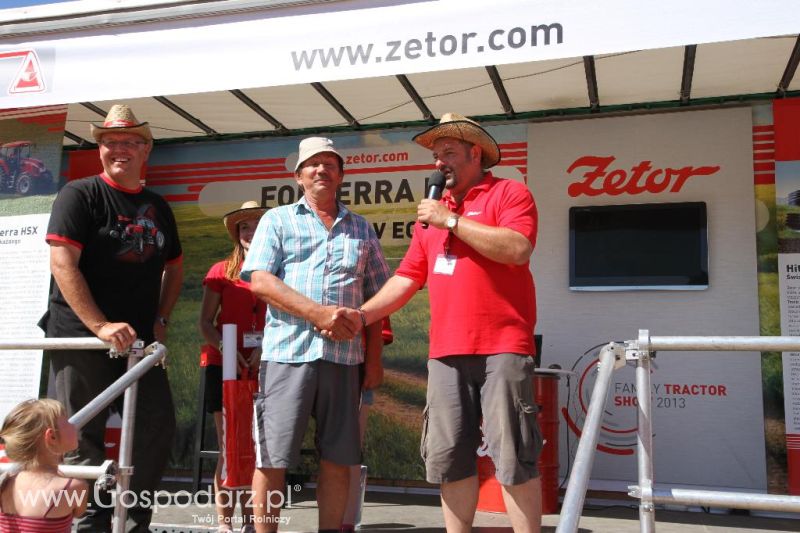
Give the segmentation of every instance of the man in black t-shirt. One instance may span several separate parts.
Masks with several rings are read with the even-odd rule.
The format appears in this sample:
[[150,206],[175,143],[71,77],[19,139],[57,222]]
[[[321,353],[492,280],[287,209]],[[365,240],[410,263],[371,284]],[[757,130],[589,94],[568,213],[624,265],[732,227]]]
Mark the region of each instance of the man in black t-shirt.
[[[147,123],[139,123],[127,105],[113,105],[102,127],[91,125],[92,134],[97,142],[104,171],[99,175],[70,182],[61,189],[53,205],[46,238],[51,250],[50,263],[53,279],[48,309],[40,324],[48,337],[75,337],[94,336],[111,343],[116,350],[125,351],[138,338],[149,344],[154,341],[165,342],[169,317],[178,297],[183,277],[182,252],[174,216],[167,202],[141,185],[142,169],[152,148],[152,135]],[[139,380],[133,449],[134,472],[130,489],[140,495],[139,502],[153,496],[168,459],[175,427],[174,408],[165,369],[157,366]],[[53,350],[47,352],[55,378],[56,397],[66,405],[70,417],[125,372],[126,362],[122,359],[111,359],[103,351]],[[68,460],[75,464],[100,464],[105,458],[104,436],[107,415],[98,415],[79,431],[79,449]],[[100,495],[77,525],[77,531],[110,532],[113,507],[104,506],[105,495]],[[149,531],[151,509],[135,505],[128,510],[127,531]]]

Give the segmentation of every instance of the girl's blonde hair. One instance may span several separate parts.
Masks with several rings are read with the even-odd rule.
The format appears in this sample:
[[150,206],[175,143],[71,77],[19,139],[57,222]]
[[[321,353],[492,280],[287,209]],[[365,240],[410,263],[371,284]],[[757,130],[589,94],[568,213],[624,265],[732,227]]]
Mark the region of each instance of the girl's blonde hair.
[[225,276],[229,281],[234,282],[238,281],[240,277],[241,266],[244,261],[245,254],[244,249],[238,239],[238,226],[237,228],[237,240],[231,253],[226,261],[225,270]]
[[56,400],[50,399],[31,399],[23,402],[13,408],[6,417],[0,432],[0,437],[4,443],[6,454],[9,459],[26,467],[36,465],[39,446],[47,428],[57,429],[58,419],[66,414],[66,410],[63,404]]
[[232,282],[237,282],[240,278],[241,268],[245,258],[245,251],[239,238],[239,225],[246,220],[254,220],[258,221],[260,219],[260,215],[244,218],[236,223],[235,230],[236,237],[234,241],[234,247],[230,255],[226,260],[225,269],[225,278]]

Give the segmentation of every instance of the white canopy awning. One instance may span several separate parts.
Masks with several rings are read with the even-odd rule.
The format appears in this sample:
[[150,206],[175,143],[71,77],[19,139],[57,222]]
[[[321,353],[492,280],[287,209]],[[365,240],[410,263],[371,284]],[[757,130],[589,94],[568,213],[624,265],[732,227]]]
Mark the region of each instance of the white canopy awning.
[[507,116],[556,109],[601,109],[606,106],[695,100],[710,97],[794,91],[800,87],[794,76],[799,56],[800,11],[780,0],[671,0],[665,3],[636,0],[503,0],[492,2],[455,0],[382,1],[346,0],[325,2],[233,0],[169,3],[150,0],[108,2],[90,0],[0,12],[0,109],[70,103],[67,144],[84,140],[88,126],[82,122],[96,122],[112,102],[128,101],[140,118],[151,121],[158,139],[252,132],[276,131],[428,121],[451,109],[472,116]]

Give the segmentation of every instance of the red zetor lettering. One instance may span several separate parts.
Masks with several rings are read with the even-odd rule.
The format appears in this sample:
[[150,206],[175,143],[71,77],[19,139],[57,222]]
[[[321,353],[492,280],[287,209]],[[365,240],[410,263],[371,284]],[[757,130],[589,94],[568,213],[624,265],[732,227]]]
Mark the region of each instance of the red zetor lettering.
[[679,192],[684,184],[689,178],[694,176],[709,175],[716,173],[720,168],[720,166],[703,166],[696,168],[688,166],[678,169],[667,169],[668,173],[670,172],[676,174],[677,178],[670,192]]
[[688,166],[676,169],[667,167],[653,169],[650,161],[642,161],[629,170],[608,168],[617,159],[612,156],[582,156],[575,160],[566,171],[571,175],[576,169],[585,167],[589,169],[584,172],[582,181],[578,181],[570,184],[567,191],[571,197],[576,197],[581,195],[596,196],[603,194],[614,196],[625,194],[635,195],[644,192],[648,192],[656,194],[667,191],[674,193],[679,192],[690,177],[714,174],[719,171],[720,166],[708,166],[694,167]]
[[568,193],[572,198],[583,194],[589,196],[597,196],[604,192],[602,188],[598,189],[592,188],[592,184],[599,178],[605,175],[605,171],[609,164],[616,159],[612,156],[605,157],[589,156],[583,156],[579,158],[568,168],[567,173],[570,174],[577,168],[582,167],[594,167],[595,170],[584,172],[584,182],[576,182],[569,185],[568,189]]

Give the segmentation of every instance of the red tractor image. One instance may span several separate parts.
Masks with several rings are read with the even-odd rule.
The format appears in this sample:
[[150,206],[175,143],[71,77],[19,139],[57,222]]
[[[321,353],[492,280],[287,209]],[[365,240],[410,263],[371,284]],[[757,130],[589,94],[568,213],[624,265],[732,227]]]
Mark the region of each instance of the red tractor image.
[[31,157],[32,142],[28,141],[16,141],[0,145],[0,192],[7,192],[25,195],[50,192],[53,184],[52,179],[52,174],[41,160]]

